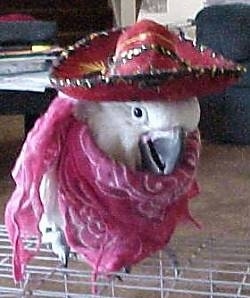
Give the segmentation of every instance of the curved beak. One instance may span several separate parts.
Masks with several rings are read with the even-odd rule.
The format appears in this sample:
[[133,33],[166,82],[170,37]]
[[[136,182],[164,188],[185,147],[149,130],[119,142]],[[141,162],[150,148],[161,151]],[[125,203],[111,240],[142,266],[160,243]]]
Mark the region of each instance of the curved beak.
[[141,157],[141,169],[146,170],[150,172],[163,175],[167,175],[171,173],[176,167],[182,158],[183,149],[184,145],[185,133],[181,127],[175,127],[171,129],[164,131],[152,131],[141,135],[139,142],[139,146]]

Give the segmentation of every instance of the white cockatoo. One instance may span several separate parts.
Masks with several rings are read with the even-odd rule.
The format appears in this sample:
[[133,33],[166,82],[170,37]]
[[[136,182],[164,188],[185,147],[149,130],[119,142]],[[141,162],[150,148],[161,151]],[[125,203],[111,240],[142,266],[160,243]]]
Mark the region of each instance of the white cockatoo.
[[[199,101],[195,98],[191,98],[184,101],[174,102],[166,102],[162,101],[152,102],[148,101],[120,102],[78,102],[74,105],[73,114],[76,119],[87,124],[95,141],[99,148],[105,152],[111,159],[125,165],[134,171],[148,171],[160,175],[167,175],[171,174],[182,158],[183,151],[185,150],[185,139],[188,134],[197,130],[200,117]],[[70,250],[67,244],[61,228],[63,225],[63,220],[61,217],[57,199],[58,185],[55,169],[52,167],[43,176],[40,187],[40,195],[44,208],[44,212],[39,225],[42,235],[42,241],[45,243],[50,243],[53,251],[58,255],[60,260],[66,265],[68,256]]]
[[162,248],[168,243],[178,223],[192,218],[188,210],[188,200],[197,195],[199,191],[196,180],[196,172],[199,155],[200,143],[198,128],[200,113],[197,97],[221,90],[236,81],[242,71],[241,67],[208,50],[201,51],[195,48],[193,44],[153,21],[143,20],[127,28],[91,34],[63,52],[60,61],[51,74],[51,84],[60,91],[44,115],[39,119],[28,135],[12,173],[16,184],[16,188],[6,208],[5,219],[13,249],[13,269],[15,281],[21,280],[24,274],[25,266],[35,252],[25,246],[24,238],[37,237],[37,247],[42,242],[48,243],[66,266],[70,250],[77,253],[93,268],[93,281],[101,273],[108,274],[133,265]]

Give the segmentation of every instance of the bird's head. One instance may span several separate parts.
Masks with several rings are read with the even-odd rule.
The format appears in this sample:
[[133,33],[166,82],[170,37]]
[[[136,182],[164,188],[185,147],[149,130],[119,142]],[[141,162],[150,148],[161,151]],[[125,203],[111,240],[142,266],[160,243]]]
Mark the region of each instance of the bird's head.
[[144,170],[159,174],[168,174],[172,172],[181,159],[183,151],[185,148],[185,139],[189,132],[196,130],[199,122],[200,114],[199,104],[196,98],[192,98],[184,101],[166,102],[160,101],[155,102],[145,101],[115,102],[89,102],[89,101],[78,103],[75,110],[75,114],[77,118],[87,123],[97,144],[108,156],[117,161],[124,164],[134,170]]

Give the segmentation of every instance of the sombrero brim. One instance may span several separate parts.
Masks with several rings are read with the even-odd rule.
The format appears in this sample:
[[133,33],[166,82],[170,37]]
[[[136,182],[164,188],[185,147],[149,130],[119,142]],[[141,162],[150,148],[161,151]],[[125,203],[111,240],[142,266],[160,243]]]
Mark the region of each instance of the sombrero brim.
[[[125,29],[118,29],[107,32],[102,32],[91,34],[87,37],[77,42],[62,53],[58,66],[54,68],[51,74],[51,84],[64,93],[74,98],[101,101],[108,100],[106,101],[154,100],[180,100],[189,98],[195,96],[201,97],[213,93],[221,91],[231,84],[235,83],[244,70],[241,66],[229,61],[207,49],[205,50],[197,49],[191,41],[184,40],[172,33],[174,48],[164,53],[166,61],[174,60],[174,67],[151,68],[150,71],[145,71],[142,73],[113,73],[109,70],[112,63],[112,58],[115,54],[117,43],[119,38]],[[130,49],[130,62],[141,64],[142,59],[147,59],[146,53],[140,56],[133,54]],[[155,53],[162,59],[162,52]]]

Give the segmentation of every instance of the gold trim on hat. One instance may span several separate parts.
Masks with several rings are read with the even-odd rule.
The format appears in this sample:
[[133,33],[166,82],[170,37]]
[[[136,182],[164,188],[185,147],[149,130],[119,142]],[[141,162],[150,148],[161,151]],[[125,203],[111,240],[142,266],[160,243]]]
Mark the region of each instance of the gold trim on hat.
[[100,72],[101,74],[105,74],[106,72],[106,67],[103,61],[93,61],[95,62],[84,63],[80,63],[79,68],[80,72],[86,74],[94,73],[96,72]]
[[163,35],[161,34],[149,31],[148,32],[144,32],[137,35],[133,37],[126,40],[119,45],[119,47],[124,48],[122,47],[127,46],[134,42],[141,41],[141,42],[145,41],[148,37],[155,36],[166,43],[171,46],[174,46],[174,43]]

